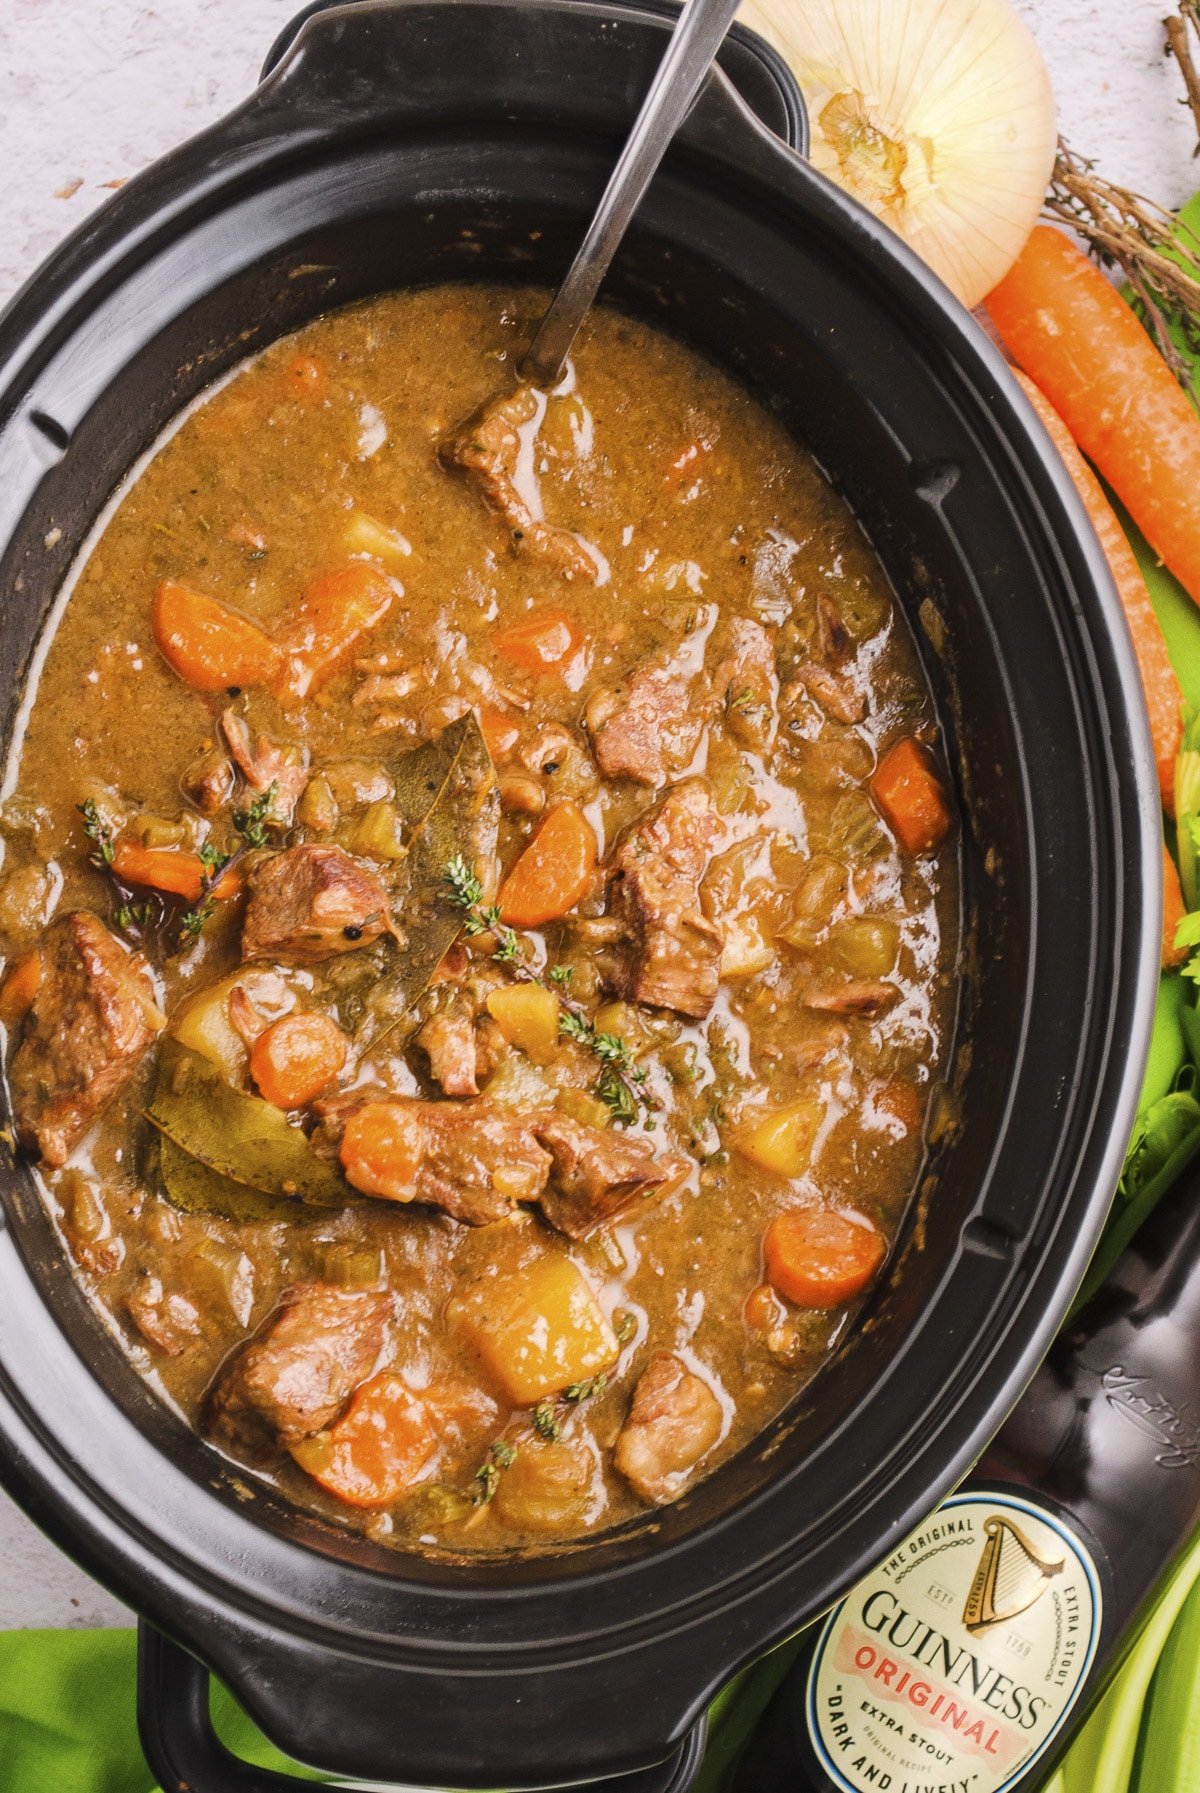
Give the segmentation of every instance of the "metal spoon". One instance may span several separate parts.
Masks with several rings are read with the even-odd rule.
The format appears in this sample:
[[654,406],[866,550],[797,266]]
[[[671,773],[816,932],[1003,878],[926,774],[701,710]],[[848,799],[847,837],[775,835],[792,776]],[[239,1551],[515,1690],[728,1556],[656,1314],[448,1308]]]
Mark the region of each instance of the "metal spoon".
[[687,0],[659,67],[578,252],[543,319],[520,369],[523,375],[546,388],[556,385],[576,336],[638,205],[688,110],[736,14],[741,0]]

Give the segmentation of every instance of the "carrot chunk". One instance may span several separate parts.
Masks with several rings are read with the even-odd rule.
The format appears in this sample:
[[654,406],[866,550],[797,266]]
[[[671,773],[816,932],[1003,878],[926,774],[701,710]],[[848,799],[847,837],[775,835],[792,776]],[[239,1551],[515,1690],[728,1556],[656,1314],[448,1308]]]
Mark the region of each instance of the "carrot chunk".
[[501,918],[506,924],[523,927],[537,926],[565,916],[586,893],[592,883],[598,858],[595,833],[579,805],[569,798],[553,806],[503,882],[498,899]]
[[1084,459],[1064,423],[1047,398],[1033,382],[1018,372],[1018,379],[1063,460],[1085,506],[1107,560],[1119,594],[1137,660],[1148,714],[1162,800],[1169,812],[1173,813],[1175,763],[1182,736],[1182,693],[1150,595],[1133,550],[1099,482]]
[[10,1031],[22,1020],[32,1005],[40,986],[43,968],[41,951],[36,949],[16,961],[8,971],[0,988],[0,1020]]
[[483,707],[478,712],[479,725],[493,761],[499,762],[512,750],[520,736],[520,725],[511,716],[497,709]]
[[348,1047],[346,1035],[330,1017],[318,1012],[289,1013],[268,1027],[256,1039],[250,1057],[250,1072],[262,1097],[285,1111],[301,1107],[321,1093],[338,1075],[346,1062]]
[[[151,848],[127,839],[120,839],[114,845],[112,870],[116,877],[127,884],[146,886],[194,902],[202,896],[204,868],[198,855],[174,848]],[[231,870],[220,877],[210,894],[221,900],[235,896],[242,886],[238,871]]]
[[1200,418],[1141,323],[1097,266],[1064,233],[1044,224],[1035,228],[1012,269],[986,300],[987,310],[1008,352],[1045,394],[1077,444],[1121,499],[1153,547],[1196,602],[1200,602],[1200,532],[1196,518],[1196,494],[1200,486]]
[[1187,946],[1177,947],[1175,943],[1177,929],[1186,912],[1178,871],[1164,841],[1162,850],[1163,864],[1163,922],[1161,960],[1163,970],[1177,969],[1188,957],[1190,950]]
[[566,614],[560,609],[546,607],[533,611],[525,620],[497,633],[493,638],[494,647],[501,656],[525,670],[539,672],[552,670],[573,656],[580,644],[579,638]]
[[884,1259],[886,1248],[880,1232],[862,1217],[824,1208],[802,1208],[785,1211],[772,1222],[764,1237],[764,1254],[769,1281],[777,1291],[800,1306],[830,1309],[854,1297],[870,1282]]
[[251,687],[268,683],[276,673],[280,657],[278,648],[259,627],[215,599],[172,579],[161,583],[152,602],[151,618],[154,640],[165,661],[188,685],[201,692],[217,692],[233,686]]
[[914,856],[934,850],[948,832],[951,820],[949,807],[931,756],[926,748],[913,737],[906,737],[894,745],[880,762],[870,782],[871,791],[877,805],[904,850]]
[[317,578],[307,589],[293,617],[279,638],[284,662],[275,685],[280,698],[303,699],[328,681],[360,640],[383,619],[390,608],[398,591],[393,581],[374,564],[358,561]]
[[412,1200],[416,1192],[417,1179],[425,1152],[425,1134],[418,1117],[398,1103],[369,1102],[353,1114],[347,1124],[340,1147],[340,1161],[349,1183],[367,1195],[404,1202]]
[[363,1508],[383,1508],[401,1499],[432,1455],[437,1440],[425,1404],[409,1390],[399,1376],[384,1372],[360,1386],[345,1413],[332,1427],[291,1447],[294,1459],[326,1491],[347,1504]]

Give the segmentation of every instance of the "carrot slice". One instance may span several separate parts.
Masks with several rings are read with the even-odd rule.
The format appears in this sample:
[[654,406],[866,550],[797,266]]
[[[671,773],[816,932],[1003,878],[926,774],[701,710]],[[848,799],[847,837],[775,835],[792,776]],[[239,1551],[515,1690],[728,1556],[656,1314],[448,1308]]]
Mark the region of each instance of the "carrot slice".
[[40,986],[43,968],[42,953],[35,949],[15,962],[7,973],[0,988],[0,1020],[11,1031],[24,1017],[31,1007]]
[[436,1442],[426,1406],[396,1375],[384,1372],[360,1386],[343,1417],[326,1431],[292,1446],[294,1460],[326,1491],[349,1505],[365,1508],[387,1507],[402,1497],[431,1456]]
[[1165,639],[1134,552],[1099,482],[1084,459],[1064,423],[1047,398],[1029,378],[1018,371],[1017,378],[1056,447],[1085,506],[1107,560],[1120,597],[1138,663],[1163,803],[1173,814],[1175,763],[1182,737],[1182,690],[1170,659]]
[[278,648],[258,626],[211,597],[174,580],[164,580],[152,600],[151,618],[154,640],[164,659],[184,681],[198,691],[209,692],[266,684],[276,674],[280,657]]
[[1162,850],[1163,864],[1163,922],[1161,956],[1162,970],[1176,969],[1188,958],[1190,950],[1187,946],[1177,947],[1175,943],[1177,929],[1186,912],[1179,876],[1173,859],[1164,841]]
[[376,626],[389,611],[398,590],[393,581],[374,564],[358,561],[317,578],[307,589],[292,620],[280,637],[284,665],[275,685],[279,697],[303,699],[328,681],[364,634]]
[[878,807],[905,851],[914,856],[934,850],[948,832],[951,820],[949,807],[929,751],[914,737],[905,737],[894,745],[880,762],[870,782],[871,792]]
[[[151,848],[127,839],[121,839],[114,844],[112,871],[123,883],[145,886],[196,902],[202,894],[204,867],[198,855],[174,848]],[[242,886],[238,871],[229,871],[220,877],[210,894],[222,900],[235,896]]]
[[876,1274],[887,1251],[881,1234],[865,1218],[830,1209],[804,1208],[785,1211],[772,1222],[764,1237],[764,1254],[769,1281],[777,1291],[800,1306],[830,1309],[856,1296]]
[[493,761],[499,762],[512,750],[520,736],[520,724],[504,712],[497,709],[483,707],[477,712],[480,728]]
[[296,1012],[283,1017],[264,1030],[255,1040],[250,1059],[250,1072],[263,1098],[286,1111],[298,1108],[311,1101],[335,1079],[346,1063],[349,1042],[341,1028],[328,1016],[318,1012]]
[[916,1085],[908,1079],[896,1078],[876,1089],[873,1098],[873,1105],[877,1113],[888,1116],[902,1127],[907,1136],[920,1131],[924,1120],[926,1105],[926,1099]]
[[340,1159],[347,1180],[360,1191],[371,1196],[404,1202],[412,1200],[416,1192],[417,1178],[425,1152],[425,1134],[418,1118],[400,1103],[369,1102],[353,1114],[347,1124],[340,1147]]
[[1037,384],[1062,419],[1073,438],[1125,504],[1151,544],[1196,602],[1200,602],[1200,526],[1197,522],[1196,494],[1200,487],[1200,419],[1148,334],[1105,276],[1066,235],[1044,224],[1035,228],[1013,269],[986,300],[987,310],[1009,354]]
[[574,800],[566,799],[553,806],[510,871],[501,888],[498,900],[501,919],[506,924],[524,927],[537,926],[566,915],[590,888],[598,859],[595,833],[579,805]]
[[493,638],[493,645],[501,656],[525,670],[539,672],[552,670],[568,660],[578,649],[580,640],[567,615],[559,609],[546,607],[534,611],[523,621],[497,633]]

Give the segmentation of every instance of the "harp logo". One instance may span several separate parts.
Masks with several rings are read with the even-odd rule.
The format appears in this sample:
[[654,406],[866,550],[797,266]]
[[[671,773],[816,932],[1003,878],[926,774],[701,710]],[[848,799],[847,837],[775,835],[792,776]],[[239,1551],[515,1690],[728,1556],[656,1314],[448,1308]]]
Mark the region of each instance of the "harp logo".
[[846,1793],[1002,1793],[1021,1784],[1056,1736],[1086,1682],[1100,1634],[1101,1590],[1096,1568],[1082,1541],[1053,1514],[1019,1495],[1000,1492],[955,1495],[857,1586],[826,1623],[809,1666],[807,1719],[815,1751],[833,1784]]
[[979,1634],[996,1625],[1007,1623],[1028,1610],[1044,1592],[1050,1580],[1065,1569],[1066,1558],[1061,1555],[1052,1560],[1040,1553],[1020,1526],[1010,1518],[996,1512],[983,1521],[985,1540],[973,1581],[963,1607],[963,1621],[969,1632]]

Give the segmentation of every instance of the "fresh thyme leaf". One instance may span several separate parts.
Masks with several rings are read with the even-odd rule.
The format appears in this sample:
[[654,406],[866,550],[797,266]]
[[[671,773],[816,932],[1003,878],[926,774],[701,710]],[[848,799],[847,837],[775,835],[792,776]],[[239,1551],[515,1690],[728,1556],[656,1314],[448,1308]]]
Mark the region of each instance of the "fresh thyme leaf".
[[483,903],[484,893],[481,883],[460,853],[455,855],[446,865],[443,872],[443,881],[448,888],[449,900],[457,907],[466,911],[474,910]]
[[517,1447],[502,1438],[491,1445],[487,1459],[475,1473],[475,1485],[471,1497],[473,1504],[478,1506],[488,1504],[494,1498],[499,1482],[501,1471],[511,1467],[517,1456]]
[[179,920],[179,938],[182,946],[192,946],[199,938],[205,925],[215,911],[216,905],[213,897],[204,897],[200,902],[184,911]]
[[555,1442],[561,1437],[562,1425],[553,1402],[544,1399],[533,1409],[531,1417],[534,1428],[542,1439],[548,1442]]
[[268,844],[267,829],[278,820],[273,814],[273,805],[278,792],[277,782],[272,782],[268,789],[256,796],[248,806],[234,811],[232,819],[234,828],[242,837],[248,848],[262,848]]
[[488,1504],[494,1497],[499,1481],[499,1470],[493,1462],[484,1463],[475,1473],[475,1486],[471,1496],[473,1504],[479,1506]]
[[628,1082],[620,1076],[613,1065],[605,1065],[595,1086],[595,1094],[611,1111],[616,1121],[623,1125],[633,1126],[639,1118],[638,1104]]
[[492,955],[493,960],[501,964],[512,965],[519,963],[519,944],[517,935],[512,929],[507,927],[501,929],[498,935],[496,948]]
[[563,987],[568,985],[573,975],[573,966],[555,965],[550,967],[547,974],[551,983]]
[[607,1386],[607,1372],[602,1372],[592,1378],[569,1386],[564,1392],[563,1399],[573,1404],[597,1397],[602,1394]]
[[213,882],[229,861],[230,856],[210,842],[203,842],[197,851],[206,881]]
[[624,1345],[630,1342],[637,1332],[637,1322],[633,1313],[627,1309],[619,1309],[614,1312],[613,1319],[613,1330],[619,1344]]
[[113,865],[115,853],[111,828],[104,823],[99,813],[95,799],[88,798],[76,808],[83,819],[83,830],[85,835],[93,844],[96,850],[91,856],[91,863],[101,870]]

